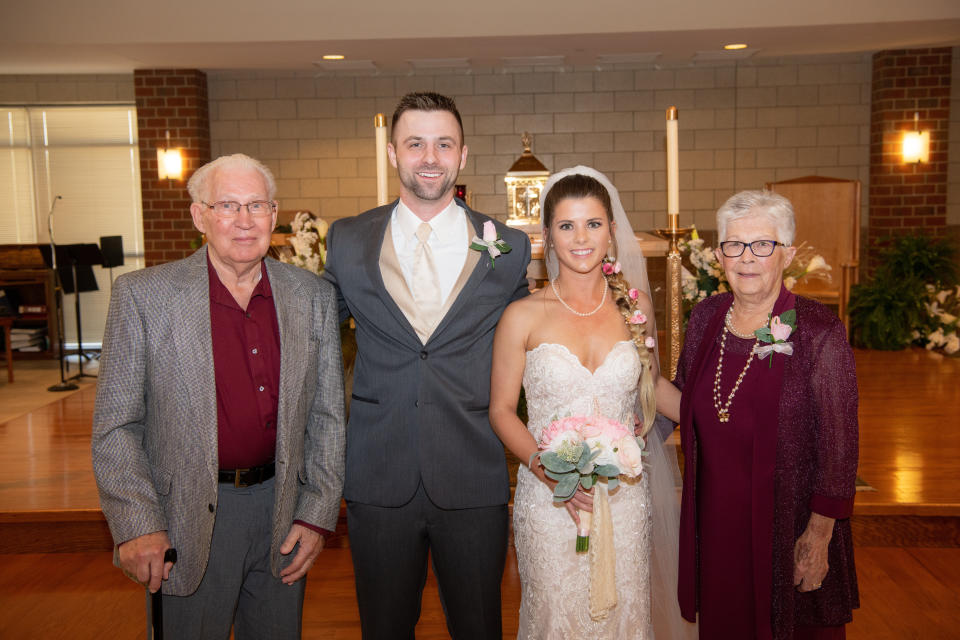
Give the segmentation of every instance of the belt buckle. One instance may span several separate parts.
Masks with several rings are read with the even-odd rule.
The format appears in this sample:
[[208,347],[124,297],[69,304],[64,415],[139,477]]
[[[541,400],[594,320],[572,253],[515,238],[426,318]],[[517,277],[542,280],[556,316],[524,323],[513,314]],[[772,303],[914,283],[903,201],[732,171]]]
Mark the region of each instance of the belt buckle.
[[234,484],[235,488],[242,488],[246,486],[241,484],[241,474],[251,471],[248,467],[247,469],[236,469],[234,473],[235,473]]

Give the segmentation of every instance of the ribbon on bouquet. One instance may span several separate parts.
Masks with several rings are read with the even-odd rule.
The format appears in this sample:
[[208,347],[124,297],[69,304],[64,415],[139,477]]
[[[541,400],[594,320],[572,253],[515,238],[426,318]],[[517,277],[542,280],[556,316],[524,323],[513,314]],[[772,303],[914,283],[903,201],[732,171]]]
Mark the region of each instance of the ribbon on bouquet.
[[793,346],[792,342],[784,342],[780,343],[767,344],[762,346],[755,346],[754,351],[758,356],[761,361],[773,352],[782,353],[789,356],[793,354]]
[[615,575],[615,552],[613,536],[613,527],[609,504],[606,482],[598,482],[595,488],[589,551],[590,563],[590,579],[589,610],[592,620],[604,620],[617,605],[617,597]]

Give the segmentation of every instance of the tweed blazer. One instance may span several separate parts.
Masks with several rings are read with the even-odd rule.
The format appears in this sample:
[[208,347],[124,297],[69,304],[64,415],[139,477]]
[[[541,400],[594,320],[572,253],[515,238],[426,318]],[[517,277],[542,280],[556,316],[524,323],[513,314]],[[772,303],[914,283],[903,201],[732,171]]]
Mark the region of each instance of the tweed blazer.
[[[395,202],[334,223],[327,234],[328,257],[324,276],[338,287],[341,318],[352,315],[356,323],[357,353],[347,433],[347,456],[344,495],[347,500],[387,507],[401,506],[412,498],[421,481],[430,499],[441,508],[469,508],[506,504],[509,497],[509,482],[503,447],[489,424],[488,411],[493,338],[496,325],[507,304],[528,294],[526,272],[530,257],[530,243],[526,234],[496,222],[497,231],[513,250],[497,257],[492,267],[485,253],[476,263],[464,285],[424,344],[385,286],[379,262]],[[458,201],[475,233],[482,236],[483,222],[493,220]]]
[[[207,566],[217,503],[218,475],[218,434],[206,246],[186,259],[125,274],[114,283],[104,337],[92,433],[93,465],[102,507],[116,545],[151,532],[167,530],[179,560],[163,590],[172,595],[188,595],[196,590]],[[308,271],[267,258],[265,262],[277,314],[281,347],[271,567],[276,576],[282,564],[279,549],[295,518],[330,530],[335,529],[343,487],[344,445],[343,371],[334,291],[330,285]]]

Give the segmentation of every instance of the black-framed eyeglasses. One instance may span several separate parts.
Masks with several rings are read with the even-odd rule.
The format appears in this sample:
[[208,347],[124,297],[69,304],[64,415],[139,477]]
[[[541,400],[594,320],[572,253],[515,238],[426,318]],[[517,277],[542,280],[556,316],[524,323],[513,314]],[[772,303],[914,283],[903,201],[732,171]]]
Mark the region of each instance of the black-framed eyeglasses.
[[238,216],[242,207],[246,207],[249,214],[254,217],[264,217],[272,214],[275,207],[274,203],[269,201],[261,201],[257,200],[242,204],[235,201],[220,201],[210,204],[201,202],[210,209],[213,209],[216,214],[225,217],[233,217]]
[[757,240],[749,243],[745,243],[740,241],[726,241],[719,243],[722,254],[726,257],[731,258],[740,257],[748,246],[755,257],[767,257],[771,256],[777,246],[785,246],[784,244],[773,240]]

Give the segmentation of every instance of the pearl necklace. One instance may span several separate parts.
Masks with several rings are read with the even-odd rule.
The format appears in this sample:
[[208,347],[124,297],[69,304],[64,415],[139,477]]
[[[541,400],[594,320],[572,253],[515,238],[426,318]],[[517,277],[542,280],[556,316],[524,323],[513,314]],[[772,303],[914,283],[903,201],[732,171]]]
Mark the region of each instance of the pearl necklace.
[[729,421],[730,417],[729,409],[735,395],[747,372],[754,358],[757,340],[754,336],[754,347],[751,351],[744,366],[727,398],[725,403],[721,403],[720,381],[721,382],[725,340],[728,332],[726,323],[722,331],[720,349],[720,353],[713,386],[713,402],[718,418],[721,423],[725,423]]
[[743,339],[750,339],[755,337],[754,333],[743,334],[737,330],[733,323],[732,319],[733,303],[728,310],[725,317],[725,327],[731,333],[737,337]]
[[556,297],[563,306],[572,313],[581,317],[588,317],[597,313],[603,306],[605,302],[607,294],[608,286],[604,278],[602,281],[603,289],[601,300],[598,306],[591,311],[586,313],[577,311],[574,309],[562,299],[557,288],[556,279],[551,280],[551,286]]

